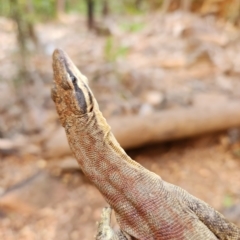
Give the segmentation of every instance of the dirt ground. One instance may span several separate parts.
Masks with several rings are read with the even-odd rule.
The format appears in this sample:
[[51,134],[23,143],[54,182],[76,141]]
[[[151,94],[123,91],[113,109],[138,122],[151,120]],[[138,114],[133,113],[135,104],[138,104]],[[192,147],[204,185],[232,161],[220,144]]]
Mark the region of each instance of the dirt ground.
[[[106,203],[96,188],[88,182],[80,170],[74,169],[60,169],[51,162],[42,162],[34,156],[20,156],[18,157],[7,157],[2,160],[0,165],[1,184],[4,179],[6,185],[15,178],[17,183],[24,172],[24,179],[27,174],[34,177],[27,182],[9,191],[7,195],[5,208],[1,207],[0,235],[1,239],[78,239],[87,240],[92,239],[96,233],[96,223],[99,219],[102,207],[106,206]],[[239,203],[239,199],[240,179],[239,175],[240,167],[240,159],[234,155],[234,148],[225,143],[228,138],[228,133],[213,134],[215,135],[204,136],[192,139],[150,146],[139,149],[129,151],[128,154],[145,167],[160,175],[164,180],[182,187],[194,195],[202,199],[221,212],[226,208]]]
[[[87,32],[83,18],[73,15],[63,17],[61,21],[38,25],[37,29],[41,45],[41,51],[30,56],[31,61],[31,79],[26,85],[16,84],[17,64],[14,63],[16,46],[12,24],[1,19],[0,24],[2,41],[9,43],[7,48],[0,48],[1,72],[0,91],[0,128],[1,138],[17,144],[13,148],[0,150],[0,239],[11,240],[19,239],[30,240],[46,239],[61,240],[75,239],[88,240],[93,239],[96,232],[96,222],[100,219],[101,210],[106,204],[99,192],[84,176],[75,164],[72,155],[59,156],[61,145],[56,145],[59,150],[50,158],[46,157],[45,146],[55,131],[60,128],[57,115],[50,97],[50,91],[52,75],[51,64],[51,54],[54,48],[61,47],[69,54],[88,78],[105,117],[132,115],[145,115],[160,111],[198,105],[204,102],[212,103],[226,99],[239,99],[240,95],[239,45],[240,31],[233,26],[212,18],[203,18],[189,14],[173,13],[164,17],[154,16],[133,17],[119,22],[118,18],[106,23],[112,35],[107,37]],[[210,204],[240,226],[240,130],[236,128],[225,131],[167,143],[159,143],[128,151],[130,156],[148,169],[160,175],[164,180],[177,185]],[[129,21],[132,22],[131,29],[138,27],[137,31],[129,30]],[[113,219],[113,226],[118,226]]]

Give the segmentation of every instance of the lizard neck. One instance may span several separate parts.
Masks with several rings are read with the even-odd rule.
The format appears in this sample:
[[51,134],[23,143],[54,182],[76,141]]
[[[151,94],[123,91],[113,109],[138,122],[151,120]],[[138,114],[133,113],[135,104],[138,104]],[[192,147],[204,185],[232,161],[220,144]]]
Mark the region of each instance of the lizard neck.
[[70,147],[76,158],[83,172],[88,178],[101,192],[109,203],[112,204],[110,198],[114,197],[113,191],[124,191],[123,182],[128,180],[134,182],[133,176],[130,176],[130,173],[136,172],[143,167],[131,159],[120,146],[111,131],[110,127],[101,113],[97,108],[90,113],[86,114],[80,118],[74,117],[69,125],[71,127],[65,127]]

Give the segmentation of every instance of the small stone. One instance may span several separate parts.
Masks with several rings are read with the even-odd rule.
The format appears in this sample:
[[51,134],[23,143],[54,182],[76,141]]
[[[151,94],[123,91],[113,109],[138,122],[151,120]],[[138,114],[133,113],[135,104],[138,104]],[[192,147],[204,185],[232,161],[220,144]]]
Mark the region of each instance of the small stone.
[[231,144],[233,144],[239,141],[240,139],[240,129],[237,128],[233,128],[228,131],[228,136]]
[[145,101],[149,104],[153,106],[155,106],[159,105],[164,101],[164,97],[163,94],[159,93],[161,92],[155,91],[149,91],[145,93],[143,98],[144,98]]
[[234,90],[233,89],[233,87],[231,81],[229,80],[232,80],[228,78],[223,76],[219,76],[218,78],[217,76],[217,83],[221,89],[228,91]]
[[0,139],[0,151],[3,150],[10,150],[15,148],[13,147],[15,147],[13,142],[11,140],[7,139]]
[[139,113],[139,115],[144,115],[142,116],[148,115],[153,113],[153,107],[151,105],[147,104],[143,104],[140,108]]

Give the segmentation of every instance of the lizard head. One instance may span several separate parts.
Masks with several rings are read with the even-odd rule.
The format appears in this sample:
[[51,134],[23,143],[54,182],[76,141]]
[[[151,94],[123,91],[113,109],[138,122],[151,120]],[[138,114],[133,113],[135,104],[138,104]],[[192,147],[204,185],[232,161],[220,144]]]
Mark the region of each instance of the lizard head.
[[64,123],[67,117],[74,114],[79,116],[84,115],[91,112],[94,106],[94,98],[92,93],[88,86],[88,82],[87,78],[83,75],[81,73],[74,64],[65,52],[59,49],[56,49],[53,54],[53,64],[54,82],[53,86],[51,90],[51,94],[52,98],[55,103],[61,122]]

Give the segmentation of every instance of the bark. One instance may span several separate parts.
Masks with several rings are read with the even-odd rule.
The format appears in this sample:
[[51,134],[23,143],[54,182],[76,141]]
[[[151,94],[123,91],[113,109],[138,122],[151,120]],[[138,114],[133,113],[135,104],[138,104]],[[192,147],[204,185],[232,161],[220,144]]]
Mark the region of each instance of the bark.
[[95,20],[94,19],[94,10],[95,4],[94,0],[86,0],[87,8],[87,25],[89,30],[93,29],[94,27]]
[[109,4],[108,0],[103,0],[102,5],[102,15],[103,17],[107,17],[109,14]]
[[181,7],[183,11],[190,12],[191,8],[191,6],[192,0],[182,0],[181,3]]
[[141,8],[142,0],[135,0],[135,5],[138,10],[142,9]]
[[56,7],[57,17],[59,17],[65,12],[66,0],[57,0],[56,3]]
[[27,38],[26,25],[22,15],[22,13],[17,0],[12,0],[10,1],[11,11],[11,18],[16,22],[17,30],[17,39],[19,47],[20,56],[21,58],[19,64],[20,62],[20,76],[21,74],[24,78],[27,74],[27,46],[26,42]]
[[161,10],[162,14],[166,14],[168,12],[170,5],[172,1],[173,0],[167,0],[163,1],[161,8]]

